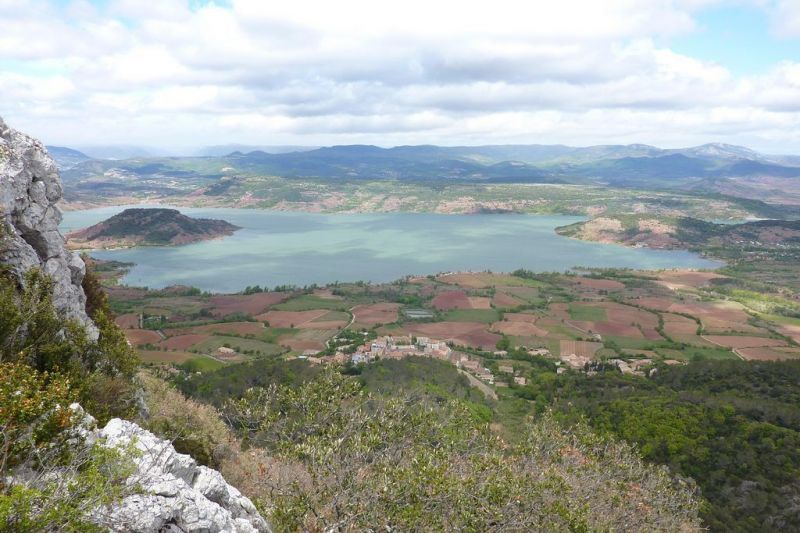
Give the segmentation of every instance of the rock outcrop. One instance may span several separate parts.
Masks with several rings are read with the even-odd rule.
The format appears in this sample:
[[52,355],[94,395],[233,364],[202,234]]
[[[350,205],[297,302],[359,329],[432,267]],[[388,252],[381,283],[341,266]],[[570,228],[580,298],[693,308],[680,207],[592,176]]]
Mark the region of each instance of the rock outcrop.
[[105,446],[126,450],[133,446],[138,451],[133,454],[136,470],[127,481],[138,489],[110,508],[98,511],[99,523],[115,531],[139,533],[160,532],[195,532],[200,533],[235,532],[250,533],[271,531],[267,522],[258,512],[250,500],[226,482],[222,475],[215,470],[199,465],[190,456],[178,453],[170,442],[159,438],[134,423],[114,418],[102,429],[93,428],[94,419],[83,412],[79,405],[73,404],[72,408],[80,418],[77,433],[88,444],[98,442]]
[[64,315],[82,322],[92,336],[96,336],[96,330],[85,312],[85,295],[81,286],[86,267],[80,257],[66,249],[64,238],[57,228],[63,216],[56,204],[62,197],[62,185],[55,163],[40,142],[7,126],[0,117],[0,261],[21,283],[25,272],[32,268],[39,268],[54,279],[54,305]]

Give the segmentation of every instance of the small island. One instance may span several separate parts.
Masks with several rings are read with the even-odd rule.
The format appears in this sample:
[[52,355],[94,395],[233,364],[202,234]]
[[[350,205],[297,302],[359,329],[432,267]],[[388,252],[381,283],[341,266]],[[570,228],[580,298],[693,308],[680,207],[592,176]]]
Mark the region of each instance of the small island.
[[72,249],[105,249],[138,246],[167,246],[180,245],[232,235],[239,227],[223,220],[199,218],[192,218],[182,214],[177,209],[159,208],[130,208],[99,223],[84,229],[67,234],[68,246]]

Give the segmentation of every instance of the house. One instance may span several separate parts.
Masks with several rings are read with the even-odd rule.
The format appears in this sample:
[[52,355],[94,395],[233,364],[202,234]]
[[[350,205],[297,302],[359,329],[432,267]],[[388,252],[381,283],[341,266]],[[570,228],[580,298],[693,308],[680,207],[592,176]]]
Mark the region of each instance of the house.
[[479,361],[466,359],[462,358],[461,362],[460,363],[462,367],[470,370],[476,371],[478,370],[480,365]]
[[570,367],[574,369],[582,369],[589,363],[593,360],[589,357],[573,354],[560,355],[560,360]]
[[221,356],[230,356],[235,354],[236,352],[232,349],[224,346],[217,348],[217,353]]
[[494,352],[493,351],[493,355],[497,357],[507,357],[508,353],[506,350],[499,350]]
[[514,370],[513,366],[504,365],[500,365],[498,368],[499,371],[504,373],[513,374]]
[[514,382],[519,385],[523,386],[527,384],[527,382],[526,378],[521,376],[516,376],[518,377],[514,377]]

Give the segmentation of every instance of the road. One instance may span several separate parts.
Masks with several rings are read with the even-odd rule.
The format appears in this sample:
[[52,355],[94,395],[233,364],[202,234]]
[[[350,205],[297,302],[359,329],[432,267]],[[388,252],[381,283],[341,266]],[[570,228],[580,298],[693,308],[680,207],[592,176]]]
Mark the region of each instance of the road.
[[462,369],[458,369],[460,373],[461,373],[467,377],[471,384],[473,386],[479,389],[486,396],[494,400],[498,399],[496,392],[490,387],[486,384],[471,374],[467,372]]

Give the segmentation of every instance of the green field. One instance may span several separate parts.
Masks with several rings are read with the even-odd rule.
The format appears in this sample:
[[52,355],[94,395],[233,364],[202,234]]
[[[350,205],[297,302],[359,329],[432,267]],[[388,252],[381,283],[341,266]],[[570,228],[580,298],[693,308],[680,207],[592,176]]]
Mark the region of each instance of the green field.
[[316,309],[324,309],[346,311],[350,306],[348,302],[344,300],[338,300],[321,298],[311,295],[303,295],[293,298],[280,304],[273,306],[272,309],[286,311],[304,311]]
[[568,310],[570,316],[573,320],[580,321],[608,321],[607,313],[604,308],[577,304],[570,304]]
[[494,309],[454,309],[443,314],[443,319],[449,321],[472,322],[492,323],[500,320],[500,313]]
[[232,348],[238,353],[252,355],[276,355],[284,351],[279,345],[265,342],[255,339],[251,339],[231,336],[217,335],[213,335],[208,339],[192,347],[202,353],[215,353],[219,348],[224,346]]

